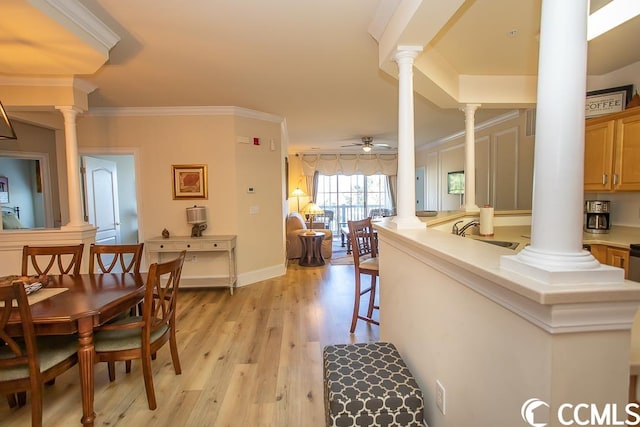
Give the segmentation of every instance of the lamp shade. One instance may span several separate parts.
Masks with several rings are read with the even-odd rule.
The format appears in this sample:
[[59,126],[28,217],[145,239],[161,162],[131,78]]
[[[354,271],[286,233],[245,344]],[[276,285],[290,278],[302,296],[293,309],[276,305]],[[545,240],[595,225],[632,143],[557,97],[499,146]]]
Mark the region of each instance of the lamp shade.
[[202,206],[195,206],[186,209],[187,213],[187,223],[192,224],[201,224],[206,222],[206,207]]
[[292,196],[297,197],[301,197],[306,195],[304,191],[301,189],[299,188],[293,189]]
[[319,215],[324,214],[324,210],[322,209],[314,203],[310,201],[303,209],[302,213],[310,215]]

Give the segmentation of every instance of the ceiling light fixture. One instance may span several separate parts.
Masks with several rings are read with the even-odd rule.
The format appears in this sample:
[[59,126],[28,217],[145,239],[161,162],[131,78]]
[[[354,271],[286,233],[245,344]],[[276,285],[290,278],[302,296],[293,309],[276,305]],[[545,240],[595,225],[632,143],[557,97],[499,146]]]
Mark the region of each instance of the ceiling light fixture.
[[372,148],[371,145],[366,144],[362,146],[362,148],[364,152],[370,152]]
[[0,113],[2,117],[0,121],[0,140],[16,140],[17,138],[13,127],[11,123],[1,102],[0,103]]

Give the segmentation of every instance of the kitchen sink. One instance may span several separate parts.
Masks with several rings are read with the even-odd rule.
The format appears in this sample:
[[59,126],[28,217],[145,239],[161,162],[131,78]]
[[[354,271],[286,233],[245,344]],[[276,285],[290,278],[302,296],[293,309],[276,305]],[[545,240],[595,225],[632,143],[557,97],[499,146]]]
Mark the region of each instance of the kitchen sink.
[[499,241],[495,240],[475,239],[473,239],[478,241],[487,243],[506,248],[515,250],[518,246],[520,242]]

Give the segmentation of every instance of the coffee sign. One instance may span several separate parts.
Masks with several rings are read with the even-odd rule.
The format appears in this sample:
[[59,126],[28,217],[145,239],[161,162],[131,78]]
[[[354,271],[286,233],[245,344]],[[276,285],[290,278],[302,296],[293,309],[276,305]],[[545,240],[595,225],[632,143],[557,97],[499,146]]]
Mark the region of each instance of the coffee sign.
[[624,110],[631,96],[633,85],[619,87],[613,88],[589,92],[587,93],[585,109],[585,117],[587,118],[617,112]]

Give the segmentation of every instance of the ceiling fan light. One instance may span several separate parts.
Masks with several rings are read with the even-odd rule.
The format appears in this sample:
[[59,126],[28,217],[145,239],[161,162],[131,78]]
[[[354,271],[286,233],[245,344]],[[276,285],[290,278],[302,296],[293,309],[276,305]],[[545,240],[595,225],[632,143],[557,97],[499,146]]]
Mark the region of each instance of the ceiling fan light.
[[363,145],[362,149],[363,149],[364,152],[370,152],[372,148],[370,145]]

